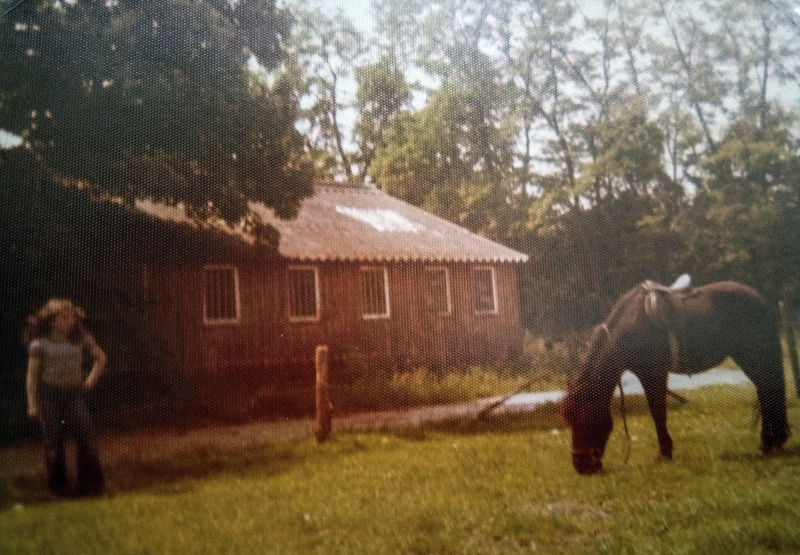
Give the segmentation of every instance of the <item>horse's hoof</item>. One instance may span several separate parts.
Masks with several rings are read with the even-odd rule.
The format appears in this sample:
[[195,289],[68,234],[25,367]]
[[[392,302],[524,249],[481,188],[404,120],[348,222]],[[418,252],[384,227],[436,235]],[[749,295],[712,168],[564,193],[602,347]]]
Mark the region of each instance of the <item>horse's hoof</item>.
[[772,446],[770,447],[762,447],[761,450],[764,455],[768,457],[778,456],[784,453],[784,446]]

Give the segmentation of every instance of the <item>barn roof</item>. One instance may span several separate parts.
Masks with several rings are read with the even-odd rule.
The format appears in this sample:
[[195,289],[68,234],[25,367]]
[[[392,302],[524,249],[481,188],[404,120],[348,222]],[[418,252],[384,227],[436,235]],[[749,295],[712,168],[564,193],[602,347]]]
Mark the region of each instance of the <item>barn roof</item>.
[[523,262],[528,259],[526,255],[470,232],[459,226],[391,196],[373,187],[327,184],[316,187],[314,196],[304,200],[296,219],[280,220],[262,206],[253,207],[264,220],[276,227],[281,235],[279,251],[283,256],[305,260],[446,261],[478,261]]
[[[528,256],[473,233],[459,226],[391,196],[373,187],[332,184],[316,185],[314,195],[303,200],[297,218],[284,220],[275,216],[272,210],[255,202],[251,207],[263,220],[276,228],[280,233],[279,254],[287,258],[309,261],[441,261],[500,262],[525,262]],[[170,217],[158,209],[161,217]],[[153,213],[152,206],[144,210]]]

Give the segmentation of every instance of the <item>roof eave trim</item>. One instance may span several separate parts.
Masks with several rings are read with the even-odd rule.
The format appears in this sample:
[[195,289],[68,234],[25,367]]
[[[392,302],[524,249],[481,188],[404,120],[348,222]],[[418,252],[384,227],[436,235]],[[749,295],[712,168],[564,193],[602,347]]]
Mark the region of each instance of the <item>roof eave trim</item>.
[[529,257],[488,258],[482,257],[447,257],[443,256],[419,257],[397,257],[381,256],[369,257],[329,256],[290,255],[281,253],[280,256],[285,259],[296,260],[306,262],[326,262],[371,263],[444,263],[450,262],[455,263],[475,263],[484,264],[488,263],[519,264],[525,263],[529,261]]

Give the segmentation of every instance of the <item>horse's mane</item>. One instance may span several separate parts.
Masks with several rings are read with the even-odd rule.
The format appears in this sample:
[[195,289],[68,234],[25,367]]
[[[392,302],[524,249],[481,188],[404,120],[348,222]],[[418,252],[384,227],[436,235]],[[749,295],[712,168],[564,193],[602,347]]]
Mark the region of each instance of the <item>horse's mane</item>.
[[623,310],[633,301],[635,297],[642,295],[643,291],[641,284],[630,289],[618,299],[612,307],[610,312],[604,323],[604,324],[612,329],[617,322]]
[[567,422],[572,422],[581,406],[585,406],[587,398],[591,397],[596,383],[592,371],[596,366],[596,359],[605,343],[610,339],[607,325],[604,322],[594,327],[587,343],[587,350],[581,358],[578,376],[569,383],[567,392],[562,405],[563,416]]
[[577,376],[569,385],[567,395],[563,404],[564,415],[568,420],[577,408],[576,403],[583,404],[589,397],[594,397],[601,377],[595,372],[599,370],[598,359],[601,354],[603,347],[612,341],[611,329],[613,329],[623,312],[636,297],[641,294],[641,286],[636,286],[627,291],[613,306],[607,319],[594,327],[587,342],[587,349],[580,362],[580,369]]
[[591,359],[599,350],[604,343],[611,341],[611,330],[615,328],[623,312],[635,298],[641,294],[641,286],[636,286],[627,291],[624,295],[617,300],[611,309],[608,317],[602,322],[593,328],[587,343],[587,351],[581,361],[581,371],[580,375],[586,374],[587,367],[593,362]]

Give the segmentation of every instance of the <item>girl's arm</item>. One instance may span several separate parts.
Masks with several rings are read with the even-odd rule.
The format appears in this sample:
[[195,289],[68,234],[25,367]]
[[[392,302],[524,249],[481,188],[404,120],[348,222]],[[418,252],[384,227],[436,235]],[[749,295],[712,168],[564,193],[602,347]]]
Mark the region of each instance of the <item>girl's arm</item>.
[[40,387],[42,371],[42,359],[38,356],[30,356],[28,362],[28,368],[27,373],[26,386],[28,405],[28,415],[34,418],[38,418],[40,411]]
[[89,342],[89,352],[93,358],[94,362],[90,373],[84,382],[84,388],[88,390],[94,387],[105,369],[107,358],[102,348],[93,340]]

